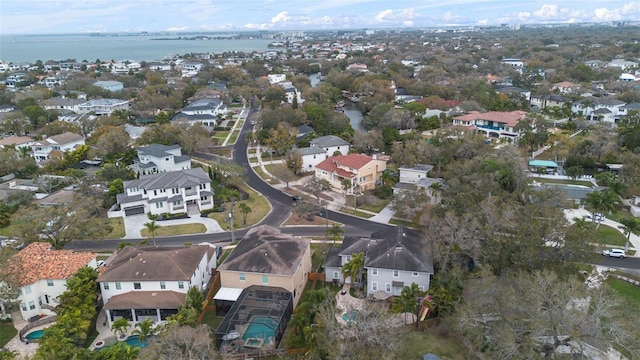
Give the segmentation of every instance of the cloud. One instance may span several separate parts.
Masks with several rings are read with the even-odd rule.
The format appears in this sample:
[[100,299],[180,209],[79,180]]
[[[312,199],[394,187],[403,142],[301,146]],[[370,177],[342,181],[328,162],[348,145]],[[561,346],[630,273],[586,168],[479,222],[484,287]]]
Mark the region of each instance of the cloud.
[[598,8],[594,10],[594,14],[596,19],[602,21],[617,21],[625,19],[629,17],[629,15],[635,15],[636,18],[640,18],[640,2],[631,2],[626,4],[621,8],[614,9],[602,8]]

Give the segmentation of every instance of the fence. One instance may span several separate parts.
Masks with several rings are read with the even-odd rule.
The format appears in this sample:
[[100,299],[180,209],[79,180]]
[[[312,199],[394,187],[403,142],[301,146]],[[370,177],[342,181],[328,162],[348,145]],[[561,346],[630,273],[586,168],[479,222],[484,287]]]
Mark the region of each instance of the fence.
[[24,342],[25,340],[24,335],[32,329],[43,325],[56,322],[56,318],[55,314],[54,316],[48,316],[32,322],[28,324],[19,331],[19,336],[20,340]]
[[308,275],[308,280],[313,281],[318,281],[325,282],[325,274],[323,273],[309,272]]
[[220,281],[220,276],[217,271],[210,285],[207,293],[205,297],[206,305],[198,316],[198,323],[201,323],[204,316],[207,311],[215,311],[215,305],[213,302],[213,298],[220,285],[221,279]]

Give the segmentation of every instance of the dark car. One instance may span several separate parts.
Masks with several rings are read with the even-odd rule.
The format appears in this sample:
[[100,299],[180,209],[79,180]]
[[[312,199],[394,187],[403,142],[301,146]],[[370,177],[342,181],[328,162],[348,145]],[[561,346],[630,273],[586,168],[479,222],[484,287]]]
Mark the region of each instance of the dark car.
[[301,201],[302,199],[302,197],[297,195],[293,195],[295,196],[291,196],[291,199],[296,202]]

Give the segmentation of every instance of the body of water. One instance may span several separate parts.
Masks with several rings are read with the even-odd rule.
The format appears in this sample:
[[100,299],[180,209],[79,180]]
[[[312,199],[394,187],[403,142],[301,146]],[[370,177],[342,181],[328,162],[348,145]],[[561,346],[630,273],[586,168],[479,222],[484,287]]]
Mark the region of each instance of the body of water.
[[180,55],[191,53],[222,53],[226,51],[242,51],[247,52],[268,50],[268,44],[274,40],[262,39],[224,39],[194,40],[178,39],[179,35],[155,36],[92,36],[88,34],[71,34],[67,35],[0,35],[0,60],[13,63],[26,62],[33,63],[38,60],[44,61],[74,59],[79,62],[85,60],[92,62],[97,59],[104,60],[111,59],[116,60],[149,61],[160,60],[171,54]]
[[348,100],[345,100],[345,109],[344,114],[350,119],[350,123],[353,129],[356,130],[360,129],[361,130],[365,130],[364,126],[362,125],[363,115],[358,108],[357,104],[354,103]]

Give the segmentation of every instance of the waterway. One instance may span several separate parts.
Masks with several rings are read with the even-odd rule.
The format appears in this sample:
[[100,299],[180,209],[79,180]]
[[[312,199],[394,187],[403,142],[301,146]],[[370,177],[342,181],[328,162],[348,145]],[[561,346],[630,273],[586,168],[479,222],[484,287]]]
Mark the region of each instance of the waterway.
[[[356,130],[359,129],[364,130],[366,129],[362,126],[363,114],[359,110],[357,104],[354,103],[348,100],[345,100],[345,109],[344,114],[349,118],[352,128]],[[308,76],[312,87],[316,86],[320,83],[321,79],[321,73],[313,74]]]
[[211,53],[264,51],[268,50],[268,44],[274,40],[249,38],[237,39],[233,38],[225,39],[220,38],[197,40],[188,40],[177,35],[139,36],[92,36],[88,34],[57,34],[53,35],[0,35],[0,60],[15,63],[26,62],[33,63],[39,60],[45,62],[49,60],[59,61],[73,59],[78,62],[87,61],[92,62],[97,59],[104,60],[112,59],[118,61],[147,61],[160,60],[171,54],[176,55],[181,55],[193,53]]

